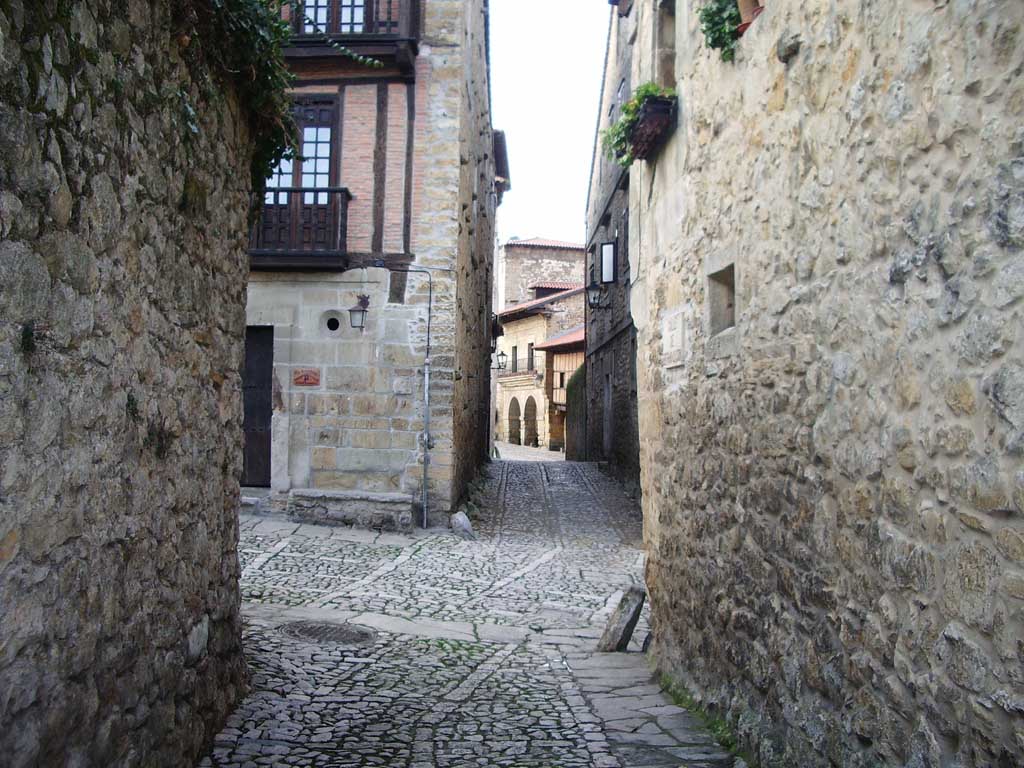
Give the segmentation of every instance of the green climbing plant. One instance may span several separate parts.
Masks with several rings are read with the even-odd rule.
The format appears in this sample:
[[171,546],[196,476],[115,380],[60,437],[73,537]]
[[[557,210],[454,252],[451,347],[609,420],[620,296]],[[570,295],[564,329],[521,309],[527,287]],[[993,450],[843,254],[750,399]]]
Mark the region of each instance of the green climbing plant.
[[284,49],[291,43],[292,24],[284,18],[284,9],[289,7],[292,17],[341,54],[364,66],[378,68],[384,65],[378,60],[361,55],[329,37],[328,32],[305,14],[303,0],[177,0],[176,13],[186,60],[200,59],[225,79],[232,81],[247,112],[254,148],[251,171],[254,200],[261,200],[267,179],[281,159],[298,155],[298,131],[291,112],[292,102],[290,91],[295,79],[285,60]]
[[729,62],[735,59],[736,32],[742,20],[736,0],[709,0],[698,12],[702,32],[709,47],[721,51],[722,60]]
[[649,82],[638,87],[629,100],[622,106],[620,118],[602,133],[602,146],[607,156],[623,167],[629,168],[635,160],[630,141],[631,134],[640,117],[643,106],[648,100],[656,98],[675,98],[676,92],[672,89],[662,88],[655,83]]

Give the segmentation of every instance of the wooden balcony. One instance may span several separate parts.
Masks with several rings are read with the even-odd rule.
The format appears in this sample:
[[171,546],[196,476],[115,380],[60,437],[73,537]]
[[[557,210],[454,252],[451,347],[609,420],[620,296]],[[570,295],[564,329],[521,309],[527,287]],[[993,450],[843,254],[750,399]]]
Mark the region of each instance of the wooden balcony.
[[330,45],[338,42],[358,54],[383,60],[394,59],[401,69],[410,71],[417,51],[420,32],[420,0],[305,0],[301,12],[290,17],[293,35],[292,42],[285,54],[293,58],[327,58],[343,55]]
[[347,188],[276,187],[267,190],[261,215],[251,231],[249,252],[251,268],[256,269],[345,269],[348,265],[347,238],[347,209],[351,194]]

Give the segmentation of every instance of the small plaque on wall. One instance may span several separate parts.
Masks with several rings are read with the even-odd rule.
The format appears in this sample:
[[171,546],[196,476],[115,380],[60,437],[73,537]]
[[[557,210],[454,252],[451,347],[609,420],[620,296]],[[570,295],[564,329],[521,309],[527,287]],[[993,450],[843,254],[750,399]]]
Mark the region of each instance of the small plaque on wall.
[[313,368],[298,368],[293,371],[293,385],[297,387],[316,387],[320,385],[321,379],[321,374],[319,369]]
[[673,368],[683,366],[688,362],[689,354],[689,335],[688,320],[686,308],[680,308],[671,312],[662,319],[662,363],[665,368]]

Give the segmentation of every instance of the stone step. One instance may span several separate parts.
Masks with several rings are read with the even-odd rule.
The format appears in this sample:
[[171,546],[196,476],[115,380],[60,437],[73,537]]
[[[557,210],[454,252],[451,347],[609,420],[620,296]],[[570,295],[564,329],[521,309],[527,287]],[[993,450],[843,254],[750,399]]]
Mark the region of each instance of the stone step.
[[346,525],[369,529],[405,531],[411,529],[413,521],[413,497],[407,494],[360,491],[343,491],[312,489],[293,489],[288,495],[287,512],[289,517],[299,521],[333,525]]

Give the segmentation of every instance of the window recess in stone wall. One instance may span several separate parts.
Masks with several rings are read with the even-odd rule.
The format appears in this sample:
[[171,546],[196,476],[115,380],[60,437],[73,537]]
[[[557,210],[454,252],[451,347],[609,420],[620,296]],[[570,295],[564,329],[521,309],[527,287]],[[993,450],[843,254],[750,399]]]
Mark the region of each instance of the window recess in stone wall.
[[655,42],[655,81],[661,88],[675,88],[676,84],[675,69],[675,0],[658,0],[657,5],[656,25],[654,38]]
[[709,335],[714,336],[736,325],[736,316],[735,266],[731,264],[723,269],[708,275],[707,295],[709,304]]

